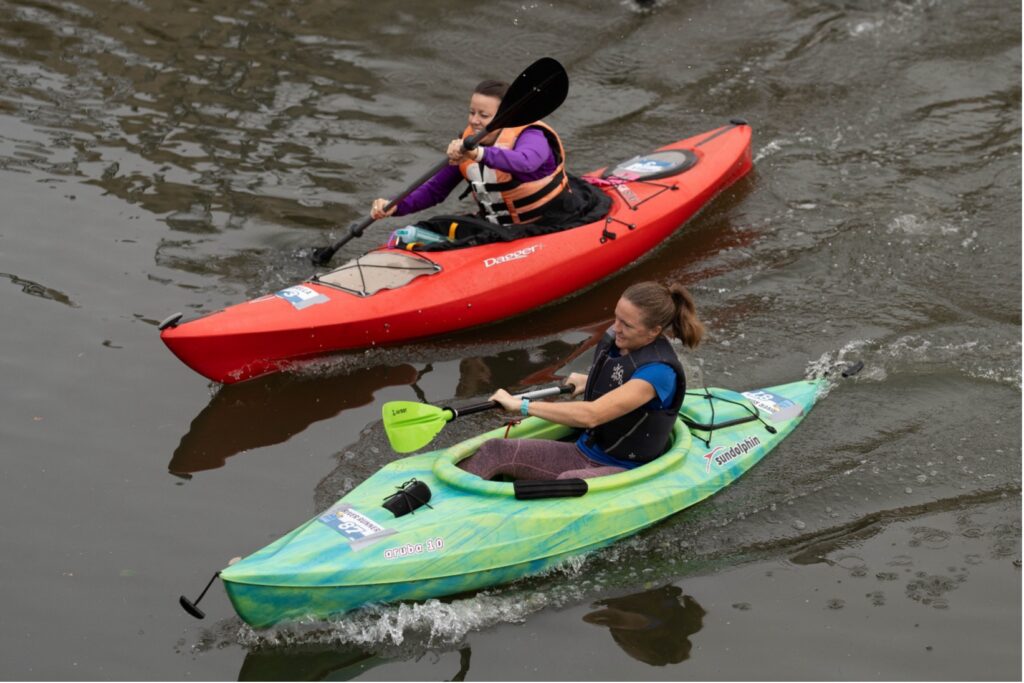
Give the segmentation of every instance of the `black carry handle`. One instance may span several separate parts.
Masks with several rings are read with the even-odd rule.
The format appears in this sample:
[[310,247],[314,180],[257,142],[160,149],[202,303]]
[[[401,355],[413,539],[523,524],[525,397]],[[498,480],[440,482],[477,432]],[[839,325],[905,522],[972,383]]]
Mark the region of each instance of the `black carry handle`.
[[577,478],[569,479],[545,480],[517,480],[513,482],[515,499],[522,500],[568,497],[578,497],[584,495],[588,492],[588,483],[583,479]]

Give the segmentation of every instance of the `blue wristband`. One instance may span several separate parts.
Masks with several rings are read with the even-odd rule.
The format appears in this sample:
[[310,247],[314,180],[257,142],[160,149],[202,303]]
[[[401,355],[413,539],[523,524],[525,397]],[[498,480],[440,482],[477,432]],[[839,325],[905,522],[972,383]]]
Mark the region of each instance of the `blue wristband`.
[[521,403],[520,410],[522,416],[528,416],[528,412],[530,400],[526,398],[523,398]]

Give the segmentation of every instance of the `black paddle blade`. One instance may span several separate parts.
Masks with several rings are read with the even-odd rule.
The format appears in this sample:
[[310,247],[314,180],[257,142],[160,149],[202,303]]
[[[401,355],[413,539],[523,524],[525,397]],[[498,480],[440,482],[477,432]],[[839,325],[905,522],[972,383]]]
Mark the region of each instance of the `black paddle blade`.
[[[361,236],[367,227],[375,221],[372,217],[367,217],[357,224],[351,225],[347,234],[330,246],[314,248],[311,255],[311,260],[314,265],[320,267],[327,266],[337,251],[348,242],[354,238]],[[418,187],[421,183],[426,181],[427,177],[423,177],[414,187]],[[392,203],[397,203],[398,199]]]
[[190,615],[197,619],[205,619],[205,613],[183,595],[179,596],[179,602],[182,608]]
[[328,247],[318,247],[313,249],[311,256],[311,260],[313,265],[322,267],[327,265],[330,262],[337,250],[330,246]]
[[565,100],[568,94],[569,83],[568,76],[563,66],[555,59],[548,57],[542,57],[526,68],[511,84],[494,118],[487,127],[488,132],[503,127],[523,126],[537,121],[553,113]]

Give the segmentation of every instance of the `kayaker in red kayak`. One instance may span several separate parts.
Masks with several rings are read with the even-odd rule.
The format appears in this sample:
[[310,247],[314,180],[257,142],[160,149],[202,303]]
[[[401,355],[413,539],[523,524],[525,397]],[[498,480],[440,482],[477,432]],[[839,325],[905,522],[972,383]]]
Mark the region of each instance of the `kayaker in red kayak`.
[[697,315],[691,294],[678,283],[669,287],[653,282],[640,282],[627,288],[615,306],[615,322],[598,345],[588,374],[572,373],[565,382],[576,386],[575,395],[583,394],[585,400],[572,402],[532,402],[517,398],[502,389],[490,397],[509,412],[537,416],[549,421],[585,430],[574,443],[545,440],[493,439],[485,442],[475,454],[459,462],[457,466],[486,480],[502,474],[518,479],[587,478],[612,474],[650,462],[665,452],[686,388],[684,371],[666,335],[670,333],[687,347],[695,348],[703,337],[704,327]]
[[594,219],[595,202],[601,198],[566,173],[564,149],[558,134],[541,120],[527,126],[497,129],[483,139],[478,147],[471,151],[464,151],[462,141],[472,135],[482,132],[495,115],[508,88],[508,83],[486,79],[474,89],[469,105],[468,124],[461,137],[450,142],[447,149],[449,164],[385,214],[389,199],[379,198],[372,203],[371,216],[377,220],[389,216],[401,216],[421,211],[441,203],[464,180],[469,183],[468,193],[472,194],[479,208],[479,216],[496,225],[537,224],[560,229],[581,225]]

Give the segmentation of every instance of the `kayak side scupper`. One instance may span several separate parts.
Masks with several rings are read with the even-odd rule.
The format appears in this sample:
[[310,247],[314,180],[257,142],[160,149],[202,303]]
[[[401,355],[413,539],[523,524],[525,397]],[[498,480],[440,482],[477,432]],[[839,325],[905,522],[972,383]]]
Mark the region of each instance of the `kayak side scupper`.
[[[749,126],[733,125],[659,148],[690,150],[699,162],[683,173],[653,182],[637,181],[606,189],[613,201],[611,221],[601,221],[569,230],[515,241],[441,252],[418,252],[421,257],[440,266],[438,274],[420,276],[401,287],[362,298],[313,280],[302,284],[307,297],[297,303],[275,295],[268,295],[161,331],[162,339],[182,361],[213,380],[230,383],[276,370],[294,361],[336,351],[407,341],[508,318],[579,291],[642,257],[724,189],[749,171],[751,163]],[[515,298],[504,295],[513,283],[517,286]]]
[[[797,425],[813,404],[819,386],[817,382],[800,382],[753,392],[762,417],[778,432],[770,435],[758,420],[708,433],[695,429],[692,441],[680,421],[679,452],[673,450],[647,466],[620,474],[588,480],[590,490],[583,497],[517,501],[509,483],[485,482],[455,467],[454,463],[476,449],[484,439],[501,437],[502,428],[445,450],[393,461],[340,500],[392,532],[355,551],[346,538],[315,519],[221,573],[236,611],[250,624],[260,626],[308,614],[321,617],[350,610],[367,603],[425,599],[477,589],[526,576],[634,533],[719,491],[754,465]],[[411,476],[428,483],[433,493],[430,506],[396,519],[379,503]],[[532,417],[513,429],[512,438],[555,435],[561,429]],[[690,411],[700,423],[700,399]],[[653,475],[643,470],[659,464],[662,470]]]

